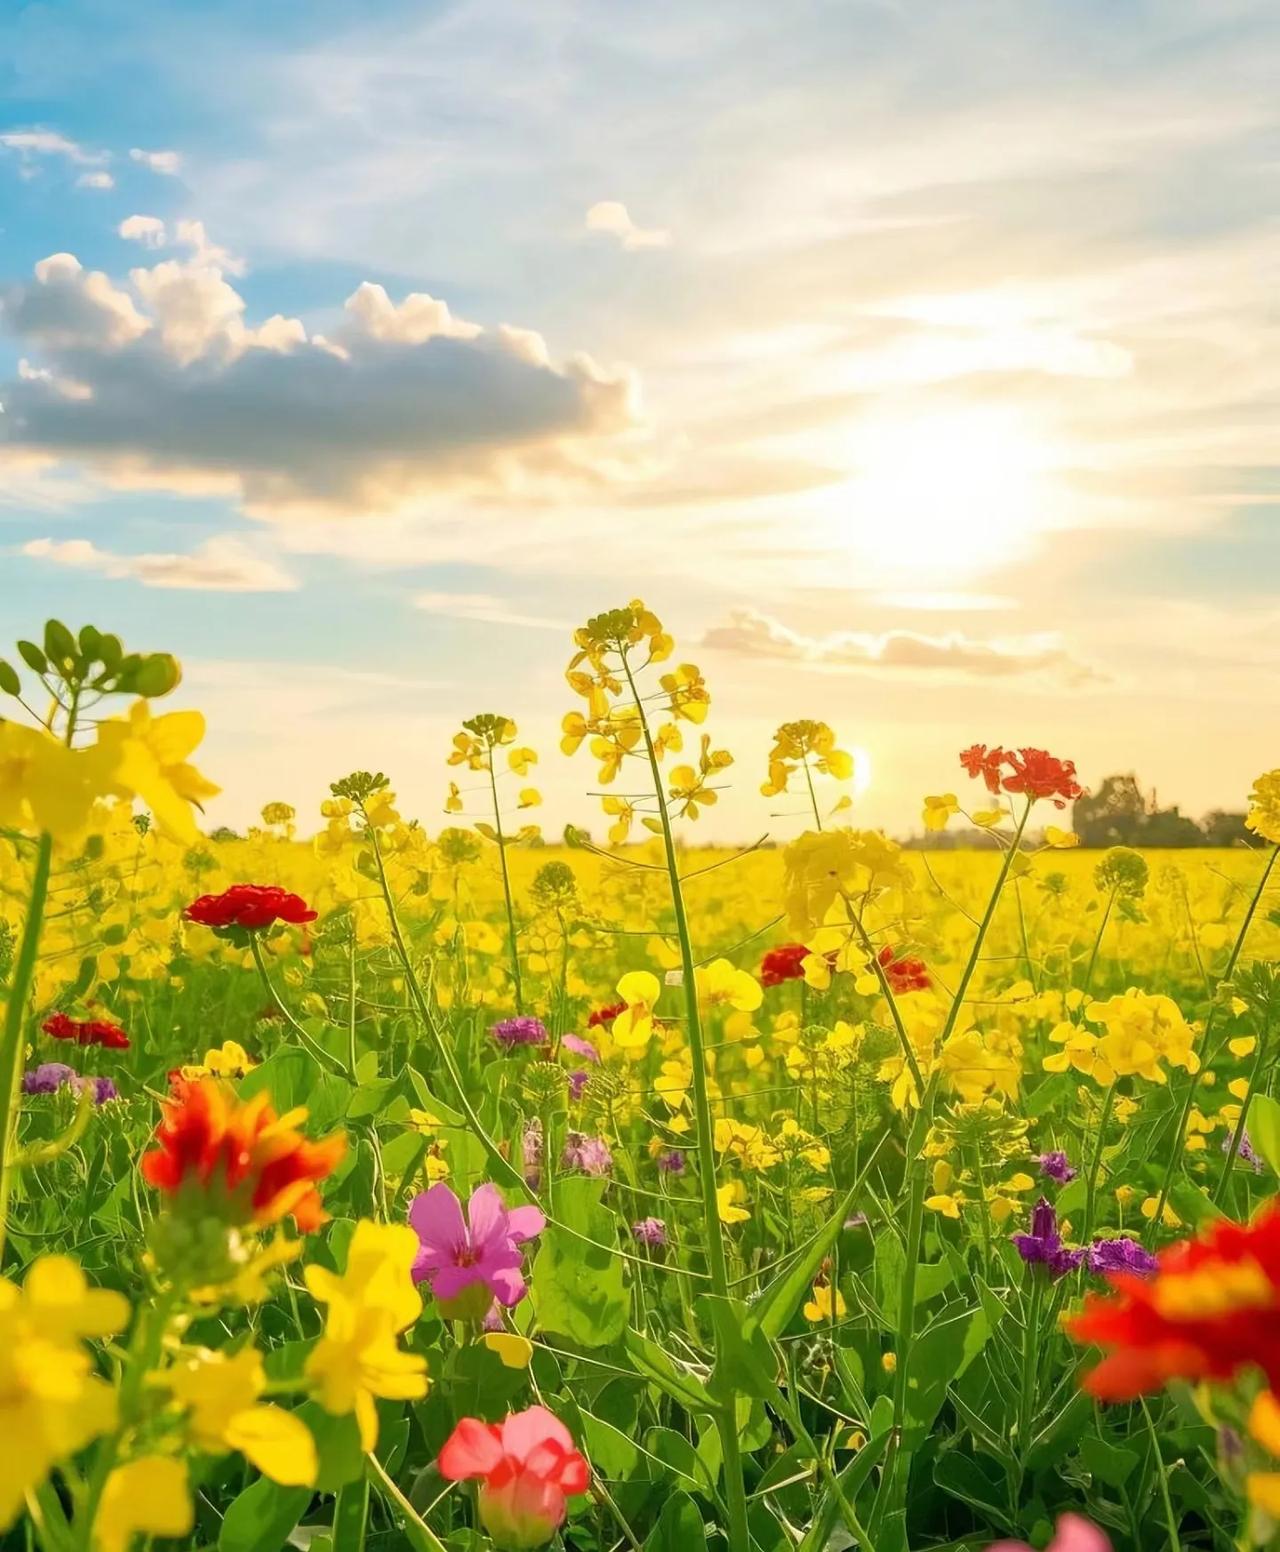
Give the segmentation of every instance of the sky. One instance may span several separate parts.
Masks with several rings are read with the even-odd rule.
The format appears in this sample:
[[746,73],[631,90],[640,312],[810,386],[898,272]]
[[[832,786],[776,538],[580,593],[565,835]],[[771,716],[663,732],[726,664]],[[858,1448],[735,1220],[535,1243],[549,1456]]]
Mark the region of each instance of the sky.
[[714,697],[708,730],[737,760],[703,835],[794,834],[794,805],[759,795],[773,728],[791,717],[824,718],[859,759],[854,822],[912,831],[924,792],[966,791],[955,753],[973,742],[1038,745],[1075,759],[1086,785],[1128,769],[1188,813],[1242,805],[1253,775],[1276,764],[1280,631],[1280,9],[1238,0],[611,0],[461,0],[453,2],[14,0],[0,23],[0,640],[38,633],[48,615],[118,631],[132,648],[175,652],[186,674],[172,703],[200,707],[210,725],[200,764],[224,789],[208,820],[243,827],[269,799],[293,802],[306,825],[332,781],[354,767],[381,769],[429,829],[441,823],[449,740],[463,716],[500,711],[538,751],[546,832],[594,819],[592,762],[557,751],[572,628],[637,595],[661,616]]

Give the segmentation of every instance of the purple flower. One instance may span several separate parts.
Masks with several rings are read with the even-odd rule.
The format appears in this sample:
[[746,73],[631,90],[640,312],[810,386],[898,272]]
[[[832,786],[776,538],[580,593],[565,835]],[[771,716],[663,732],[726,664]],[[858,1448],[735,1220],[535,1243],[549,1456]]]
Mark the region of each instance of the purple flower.
[[1024,1261],[1032,1265],[1043,1265],[1053,1281],[1078,1267],[1085,1255],[1085,1250],[1068,1250],[1063,1246],[1058,1229],[1056,1209],[1042,1197],[1033,1209],[1030,1233],[1012,1235],[1013,1241]]
[[525,1182],[531,1190],[537,1191],[540,1183],[543,1154],[543,1138],[541,1120],[535,1117],[528,1122],[522,1137],[521,1148]]
[[1089,1271],[1099,1274],[1125,1272],[1146,1276],[1153,1274],[1157,1267],[1157,1259],[1135,1240],[1127,1237],[1097,1239],[1088,1249],[1087,1256]]
[[665,1173],[673,1175],[679,1175],[684,1173],[686,1166],[684,1151],[674,1149],[659,1154],[657,1161],[659,1170]]
[[599,1064],[599,1055],[595,1046],[589,1041],[579,1036],[572,1034],[565,1034],[560,1041],[562,1048],[594,1064]]
[[508,1210],[497,1187],[487,1182],[473,1191],[465,1219],[461,1202],[449,1186],[441,1182],[414,1198],[407,1216],[422,1245],[411,1272],[415,1282],[426,1281],[447,1318],[482,1320],[494,1300],[505,1307],[512,1307],[524,1297],[527,1288],[522,1275],[522,1244],[544,1230],[545,1218],[537,1207],[523,1206]]
[[570,1099],[574,1101],[580,1099],[589,1077],[586,1070],[579,1069],[569,1073],[568,1078],[568,1087]]
[[567,1135],[560,1166],[565,1169],[578,1170],[590,1176],[606,1176],[611,1172],[613,1160],[610,1150],[604,1139],[570,1131]]
[[71,1067],[65,1064],[56,1062],[47,1062],[39,1065],[34,1069],[23,1074],[22,1084],[23,1092],[29,1095],[54,1093],[65,1084],[69,1083],[78,1076]]
[[1076,1178],[1077,1171],[1071,1166],[1065,1151],[1055,1150],[1040,1155],[1038,1162],[1042,1175],[1060,1185],[1065,1184]]
[[[1240,1161],[1252,1165],[1255,1174],[1260,1174],[1264,1167],[1263,1162],[1252,1146],[1246,1129],[1241,1134],[1236,1156]],[[1232,1135],[1229,1131],[1222,1141],[1222,1152],[1230,1154]]]
[[509,1049],[519,1046],[536,1046],[548,1043],[550,1037],[545,1025],[537,1018],[529,1016],[518,1016],[491,1025],[490,1034],[495,1040]]
[[635,1241],[653,1248],[663,1248],[667,1242],[666,1228],[663,1220],[653,1217],[646,1217],[635,1222],[632,1226],[632,1233]]

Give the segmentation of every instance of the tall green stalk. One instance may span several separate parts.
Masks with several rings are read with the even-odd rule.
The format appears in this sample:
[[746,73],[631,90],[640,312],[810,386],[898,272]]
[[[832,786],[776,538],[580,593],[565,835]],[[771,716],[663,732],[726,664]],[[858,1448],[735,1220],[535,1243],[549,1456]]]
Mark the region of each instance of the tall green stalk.
[[496,832],[508,928],[508,939],[512,973],[516,1014],[522,1016],[524,1011],[517,932],[511,883],[494,766],[495,746],[491,739],[488,743],[488,771],[490,778]]

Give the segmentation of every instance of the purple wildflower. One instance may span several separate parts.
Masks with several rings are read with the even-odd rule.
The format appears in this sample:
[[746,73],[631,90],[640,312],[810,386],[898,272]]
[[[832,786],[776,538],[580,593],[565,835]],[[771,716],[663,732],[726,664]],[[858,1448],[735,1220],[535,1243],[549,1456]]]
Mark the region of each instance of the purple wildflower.
[[1135,1240],[1127,1237],[1097,1239],[1088,1249],[1087,1258],[1089,1271],[1099,1274],[1125,1272],[1146,1276],[1153,1274],[1157,1267],[1157,1259]]
[[561,1161],[561,1168],[579,1170],[585,1174],[598,1177],[608,1175],[612,1168],[612,1154],[604,1139],[570,1131],[567,1135]]
[[683,1151],[674,1149],[659,1154],[657,1160],[659,1170],[666,1174],[679,1175],[684,1173],[686,1166],[686,1160]]
[[48,1062],[38,1065],[35,1069],[24,1073],[22,1083],[23,1093],[30,1095],[55,1093],[64,1085],[70,1083],[77,1075],[71,1067],[65,1064],[56,1062]]
[[562,1048],[594,1064],[599,1064],[599,1054],[592,1042],[573,1034],[566,1034],[561,1039],[560,1043]]
[[[1255,1174],[1260,1174],[1264,1167],[1263,1162],[1252,1147],[1247,1130],[1243,1130],[1241,1134],[1236,1156],[1241,1161],[1252,1166]],[[1222,1152],[1230,1154],[1232,1135],[1229,1131],[1222,1141]]]
[[510,1049],[520,1046],[536,1046],[548,1043],[550,1036],[545,1026],[539,1019],[529,1016],[520,1016],[500,1021],[491,1026],[490,1035],[502,1045]]
[[667,1240],[666,1229],[663,1220],[655,1217],[646,1217],[635,1222],[632,1226],[632,1233],[635,1240],[640,1243],[653,1248],[665,1247]]
[[541,1120],[535,1117],[529,1121],[523,1134],[521,1147],[525,1181],[531,1190],[537,1190],[540,1184],[543,1153],[543,1140]]
[[1060,1185],[1067,1184],[1076,1177],[1077,1172],[1070,1164],[1066,1153],[1060,1150],[1054,1150],[1042,1154],[1038,1161],[1041,1174],[1046,1178]]
[[407,1216],[422,1245],[411,1272],[415,1282],[426,1281],[447,1318],[482,1319],[495,1300],[506,1308],[516,1305],[527,1291],[522,1274],[522,1245],[545,1228],[545,1219],[538,1207],[526,1206],[507,1209],[496,1186],[485,1182],[472,1193],[465,1218],[461,1202],[451,1188],[442,1181],[414,1198]]
[[1043,1265],[1053,1281],[1079,1266],[1085,1255],[1085,1250],[1069,1250],[1063,1246],[1058,1229],[1056,1209],[1042,1197],[1033,1209],[1030,1233],[1012,1235],[1014,1244],[1024,1261],[1032,1265]]
[[588,1072],[582,1068],[568,1073],[568,1087],[570,1099],[576,1101],[580,1099],[589,1077]]

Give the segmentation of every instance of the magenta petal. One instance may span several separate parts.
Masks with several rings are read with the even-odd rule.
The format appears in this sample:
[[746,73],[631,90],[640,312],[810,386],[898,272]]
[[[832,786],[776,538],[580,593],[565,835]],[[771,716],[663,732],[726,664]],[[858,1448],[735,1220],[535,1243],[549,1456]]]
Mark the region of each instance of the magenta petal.
[[506,1238],[505,1208],[501,1194],[493,1183],[485,1183],[476,1188],[471,1197],[468,1209],[471,1244],[477,1251],[495,1241],[500,1242]]
[[424,1247],[445,1253],[449,1259],[454,1259],[468,1244],[467,1230],[459,1199],[447,1185],[441,1182],[415,1197],[409,1208],[408,1218]]
[[432,1279],[431,1292],[438,1301],[446,1302],[456,1297],[467,1288],[482,1280],[480,1273],[476,1267],[463,1267],[452,1265],[442,1268]]
[[508,1231],[512,1240],[517,1243],[533,1238],[542,1232],[546,1226],[545,1215],[535,1206],[521,1206],[508,1210]]
[[500,1304],[507,1308],[512,1308],[524,1297],[527,1290],[522,1274],[518,1267],[504,1267],[495,1270],[486,1276],[485,1280]]

